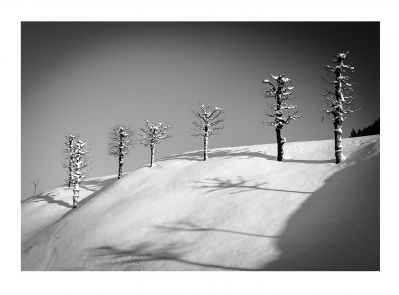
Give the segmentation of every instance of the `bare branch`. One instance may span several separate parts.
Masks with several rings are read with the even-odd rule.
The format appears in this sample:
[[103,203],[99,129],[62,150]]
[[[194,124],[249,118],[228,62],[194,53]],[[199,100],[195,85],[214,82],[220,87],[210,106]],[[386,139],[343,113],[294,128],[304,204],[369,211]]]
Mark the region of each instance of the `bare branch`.
[[[282,127],[282,124],[288,124],[289,122],[301,117],[296,111],[293,115],[290,115],[289,110],[297,109],[297,105],[291,105],[284,102],[295,98],[293,91],[294,87],[290,85],[292,84],[292,80],[286,77],[285,78],[285,74],[280,74],[278,75],[272,75],[272,77],[276,82],[276,86],[268,80],[263,80],[263,84],[264,83],[268,85],[273,86],[273,91],[266,92],[265,97],[268,99],[272,99],[273,103],[267,102],[267,107],[270,111],[265,114],[267,121],[263,122],[270,126],[274,126],[280,128]],[[267,118],[274,118],[273,122]]]
[[199,107],[200,110],[196,112],[193,112],[195,117],[199,119],[193,122],[194,128],[193,136],[204,136],[208,137],[215,134],[214,130],[219,130],[224,127],[219,126],[223,121],[224,123],[224,118],[219,118],[225,112],[219,107],[215,107],[211,108],[210,104],[204,105],[206,104],[200,104]]
[[145,146],[154,146],[158,144],[163,140],[171,137],[171,136],[167,134],[167,130],[172,126],[168,125],[163,125],[165,124],[161,122],[159,123],[150,123],[147,119],[146,124],[146,129],[143,128],[139,129],[143,132],[138,135],[141,136],[140,143],[144,145]]
[[[326,66],[327,70],[332,71],[336,74],[333,81],[328,82],[335,87],[334,91],[330,90],[323,94],[328,105],[328,109],[322,109],[321,111],[329,115],[331,120],[339,120],[343,121],[346,117],[342,115],[350,113],[361,110],[359,109],[353,110],[352,105],[356,98],[346,94],[349,92],[353,92],[355,83],[353,81],[353,77],[344,73],[347,70],[354,73],[354,67],[350,65],[344,63],[349,51],[345,53],[339,53],[334,57],[333,61],[336,65],[334,67],[330,66]],[[343,104],[349,107],[345,110],[342,106]]]

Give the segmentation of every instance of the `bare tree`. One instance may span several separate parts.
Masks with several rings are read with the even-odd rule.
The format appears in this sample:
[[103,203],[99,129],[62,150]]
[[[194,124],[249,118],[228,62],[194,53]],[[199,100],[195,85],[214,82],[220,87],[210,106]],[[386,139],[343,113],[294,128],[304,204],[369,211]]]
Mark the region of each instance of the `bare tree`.
[[192,135],[196,137],[198,136],[202,136],[204,140],[204,150],[203,159],[205,162],[208,158],[208,141],[210,136],[215,135],[217,130],[223,129],[224,127],[219,125],[225,120],[220,116],[225,112],[221,108],[216,106],[212,107],[208,104],[203,104],[199,103],[199,111],[193,111],[196,120],[193,122],[194,128]]
[[151,158],[150,167],[153,167],[155,146],[161,142],[161,141],[171,137],[171,136],[167,134],[167,131],[170,127],[170,125],[164,125],[164,123],[150,123],[147,119],[146,124],[145,128],[141,128],[142,133],[140,133],[141,139],[140,138],[140,143],[144,145],[146,147],[150,146],[151,152]]
[[356,98],[348,94],[353,91],[353,87],[354,83],[352,82],[353,78],[350,74],[354,72],[354,67],[344,63],[349,51],[345,53],[338,53],[333,60],[334,66],[327,65],[326,69],[334,74],[334,80],[329,82],[335,90],[331,91],[327,91],[324,95],[328,108],[320,110],[325,113],[326,113],[333,122],[334,126],[335,142],[335,149],[336,165],[346,159],[343,153],[342,140],[342,125],[348,114],[361,110],[359,109],[352,109],[352,105],[355,99]]
[[118,179],[120,179],[122,175],[122,169],[124,158],[128,154],[134,143],[133,139],[133,135],[134,131],[128,127],[120,125],[113,128],[109,136],[109,153],[110,155],[118,157],[119,161],[118,168]]
[[73,208],[76,208],[78,203],[80,189],[79,185],[82,179],[86,177],[89,171],[91,164],[88,160],[87,155],[88,151],[84,149],[87,143],[79,139],[74,142],[73,148],[72,163],[72,183],[74,184],[73,193]]
[[293,92],[292,80],[286,77],[284,73],[277,75],[271,75],[271,76],[275,82],[274,83],[266,79],[262,81],[267,87],[265,98],[273,100],[270,102],[267,101],[266,123],[270,126],[274,126],[276,131],[277,141],[277,153],[278,151],[277,161],[282,161],[284,152],[283,150],[283,146],[287,139],[281,136],[281,130],[285,124],[288,124],[297,119],[302,117],[302,115],[298,115],[297,106],[288,104],[287,101],[294,99]]
[[34,187],[33,197],[35,197],[38,191],[38,186],[40,182],[39,180],[33,180],[32,183]]
[[67,172],[67,176],[64,180],[68,185],[68,187],[71,187],[72,183],[72,173],[73,155],[74,151],[73,150],[75,143],[78,139],[79,138],[79,134],[71,134],[66,136],[65,135],[66,141],[63,143],[65,144],[64,153],[64,158],[63,167]]

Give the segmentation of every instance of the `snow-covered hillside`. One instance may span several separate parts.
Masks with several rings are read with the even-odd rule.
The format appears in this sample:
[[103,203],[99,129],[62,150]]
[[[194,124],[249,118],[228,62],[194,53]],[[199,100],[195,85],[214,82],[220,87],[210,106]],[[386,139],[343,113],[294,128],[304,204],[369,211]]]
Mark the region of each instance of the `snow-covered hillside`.
[[89,179],[82,183],[81,201],[77,209],[71,209],[72,191],[64,187],[57,188],[39,197],[22,202],[22,270],[379,270],[379,135],[342,140],[347,160],[339,165],[334,164],[334,144],[333,140],[286,143],[285,148],[285,162],[276,162],[276,144],[213,149],[207,162],[203,162],[201,151],[172,156],[156,162],[153,168],[143,167],[125,175],[121,180],[111,177]]

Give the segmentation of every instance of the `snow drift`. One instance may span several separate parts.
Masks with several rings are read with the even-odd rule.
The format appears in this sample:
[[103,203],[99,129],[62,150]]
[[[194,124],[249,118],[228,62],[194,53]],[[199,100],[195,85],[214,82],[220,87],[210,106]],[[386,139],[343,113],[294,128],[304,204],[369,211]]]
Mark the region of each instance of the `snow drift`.
[[343,148],[348,160],[338,165],[334,164],[334,140],[286,143],[284,162],[276,162],[276,144],[210,149],[208,161],[202,162],[202,151],[184,153],[159,160],[153,168],[143,167],[125,175],[119,181],[114,177],[93,178],[82,182],[81,200],[77,209],[71,209],[72,191],[62,186],[40,196],[23,201],[21,209],[22,225],[21,270],[379,270],[379,136],[343,139]]

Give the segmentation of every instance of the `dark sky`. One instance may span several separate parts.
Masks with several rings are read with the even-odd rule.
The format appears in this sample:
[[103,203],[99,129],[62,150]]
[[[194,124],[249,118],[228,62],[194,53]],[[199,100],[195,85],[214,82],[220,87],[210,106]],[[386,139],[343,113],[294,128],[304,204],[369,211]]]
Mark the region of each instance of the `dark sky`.
[[[349,59],[357,71],[357,105],[364,110],[351,115],[344,123],[344,137],[348,136],[351,129],[364,128],[380,117],[380,23],[344,22],[300,22],[272,23],[268,22],[232,23],[132,23],[116,22],[101,23],[23,22],[22,27],[22,86],[21,109],[22,129],[22,199],[33,193],[32,180],[40,180],[40,189],[45,190],[62,184],[65,173],[61,167],[64,136],[76,131],[87,141],[93,166],[90,177],[117,174],[117,160],[107,154],[107,140],[110,129],[117,124],[125,124],[137,130],[144,125],[145,120],[172,124],[172,138],[157,148],[155,157],[160,157],[203,148],[201,139],[190,137],[193,107],[198,100],[220,106],[226,110],[225,129],[217,136],[210,138],[210,148],[270,143],[275,141],[275,128],[262,124],[265,105],[261,80],[270,77],[270,73],[284,73],[293,80],[297,97],[295,101],[303,118],[283,127],[283,134],[288,142],[326,139],[333,138],[332,121],[321,122],[320,108],[324,106],[323,92],[328,88],[322,77],[328,77],[328,72],[324,69],[336,52],[350,50]],[[149,149],[137,145],[125,162],[125,171],[130,171],[149,162]]]

